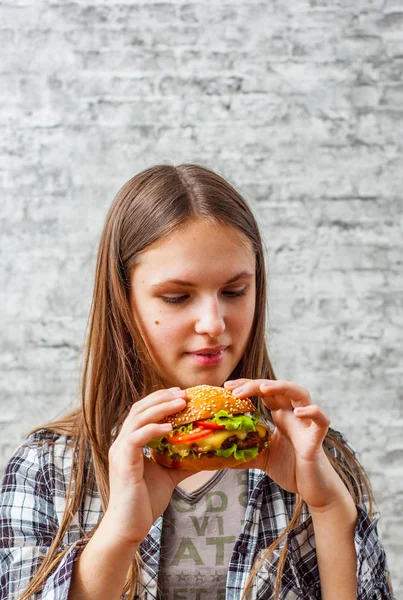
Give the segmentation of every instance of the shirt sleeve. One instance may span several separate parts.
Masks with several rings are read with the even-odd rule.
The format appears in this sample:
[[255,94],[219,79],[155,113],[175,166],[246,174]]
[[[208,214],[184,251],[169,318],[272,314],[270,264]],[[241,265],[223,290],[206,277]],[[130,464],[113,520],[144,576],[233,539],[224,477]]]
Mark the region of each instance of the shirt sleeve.
[[[22,445],[8,463],[0,484],[0,600],[17,600],[26,588],[38,569],[44,557],[49,550],[59,526],[52,495],[46,477],[49,468],[44,457],[47,453],[44,449],[47,445]],[[32,597],[39,600],[67,600],[74,563],[78,558],[86,541],[82,539],[59,549],[65,554],[46,581],[41,590]]]
[[[363,501],[361,506],[357,506],[358,517],[355,529],[354,540],[357,557],[357,600],[394,600],[386,555],[379,539],[377,526],[379,518],[379,512],[375,512],[374,517],[370,519],[368,513],[368,498],[365,489],[360,479]],[[311,516],[290,533],[288,539],[291,563],[301,585],[301,590],[304,598],[311,600],[321,600],[319,573],[317,562],[313,526]],[[349,448],[356,457],[354,450],[340,433],[336,432],[340,441]],[[334,447],[331,452],[343,465],[344,459]]]

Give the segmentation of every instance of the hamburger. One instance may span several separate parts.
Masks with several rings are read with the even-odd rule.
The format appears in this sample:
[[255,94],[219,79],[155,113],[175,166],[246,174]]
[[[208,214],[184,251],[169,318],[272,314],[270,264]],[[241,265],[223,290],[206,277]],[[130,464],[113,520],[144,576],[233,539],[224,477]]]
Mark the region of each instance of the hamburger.
[[252,460],[268,446],[271,434],[269,428],[261,421],[259,412],[249,398],[243,399],[236,398],[225,388],[206,385],[200,385],[185,390],[189,401],[185,409],[164,419],[162,423],[169,422],[174,427],[168,435],[152,439],[148,444],[153,460],[163,466],[176,469],[199,471],[234,467]]

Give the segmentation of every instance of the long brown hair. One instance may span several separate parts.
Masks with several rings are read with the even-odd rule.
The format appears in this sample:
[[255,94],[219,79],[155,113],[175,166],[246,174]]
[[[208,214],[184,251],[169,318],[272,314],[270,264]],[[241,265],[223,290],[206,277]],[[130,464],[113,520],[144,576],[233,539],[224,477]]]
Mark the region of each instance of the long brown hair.
[[[39,569],[20,599],[27,600],[40,589],[65,552],[60,553],[61,543],[83,501],[88,485],[96,485],[99,490],[103,512],[107,508],[109,496],[108,451],[133,403],[164,384],[140,335],[128,301],[130,271],[135,267],[138,255],[157,240],[169,235],[189,221],[203,218],[235,227],[251,241],[256,258],[256,308],[247,348],[231,377],[264,378],[275,379],[265,341],[267,287],[263,245],[256,221],[249,207],[238,191],[218,174],[200,165],[185,164],[178,166],[158,165],[141,172],[126,183],[117,194],[108,212],[99,245],[94,288],[82,374],[81,406],[62,419],[37,427],[35,431],[45,428],[60,434],[71,436],[73,447],[73,460],[65,511],[57,534]],[[358,476],[362,480],[371,499],[372,495],[366,475],[353,455],[329,432],[326,440],[341,452],[356,485],[352,485],[341,466],[329,453],[329,457],[357,503],[362,501]],[[290,530],[298,523],[302,513],[303,502],[297,498],[295,512],[286,530],[267,550],[251,571],[244,593],[244,598],[259,568],[279,545]],[[134,595],[142,559],[138,551],[128,573],[123,593]],[[285,544],[280,556],[275,595],[278,597],[287,548]],[[86,537],[94,535],[95,528]],[[88,452],[91,458],[88,466]]]

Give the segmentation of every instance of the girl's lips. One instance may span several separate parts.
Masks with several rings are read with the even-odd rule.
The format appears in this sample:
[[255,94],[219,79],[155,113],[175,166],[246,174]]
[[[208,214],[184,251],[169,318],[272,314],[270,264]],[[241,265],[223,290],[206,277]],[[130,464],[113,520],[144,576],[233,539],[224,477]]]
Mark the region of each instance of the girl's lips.
[[191,358],[198,364],[202,366],[211,366],[219,364],[222,360],[224,356],[225,349],[220,350],[220,351],[213,354],[206,354],[188,353]]

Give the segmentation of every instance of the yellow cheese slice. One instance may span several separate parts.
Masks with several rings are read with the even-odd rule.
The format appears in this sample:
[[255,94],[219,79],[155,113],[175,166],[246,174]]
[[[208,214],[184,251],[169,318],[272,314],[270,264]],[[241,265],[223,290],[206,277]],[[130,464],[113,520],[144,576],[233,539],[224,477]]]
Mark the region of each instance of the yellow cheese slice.
[[266,428],[261,425],[256,425],[256,430],[260,438],[264,438],[266,434],[267,430]]

